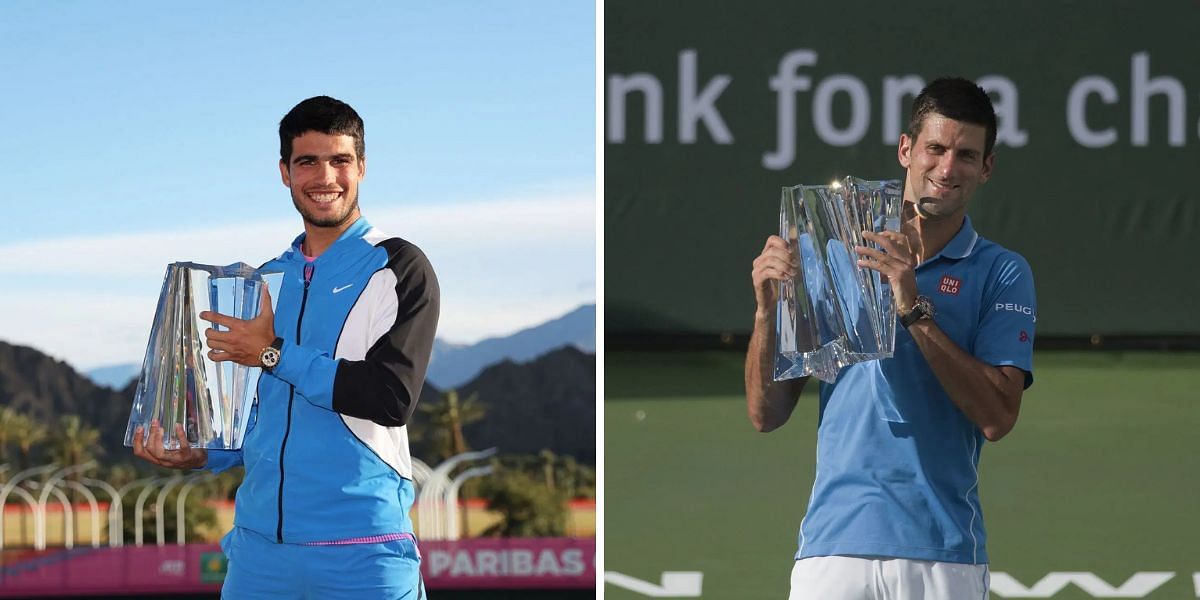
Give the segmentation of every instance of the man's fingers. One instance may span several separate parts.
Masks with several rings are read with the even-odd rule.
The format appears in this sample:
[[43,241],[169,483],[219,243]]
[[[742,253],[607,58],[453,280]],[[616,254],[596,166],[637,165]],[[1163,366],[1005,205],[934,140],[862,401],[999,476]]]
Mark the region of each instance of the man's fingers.
[[135,429],[133,436],[133,449],[135,456],[142,458],[146,458],[144,447],[143,438],[144,431],[143,427],[139,425]]
[[150,423],[149,438],[143,442],[142,436],[146,433],[144,426],[137,426],[134,431],[133,448],[135,456],[161,467],[178,469],[193,468],[202,464],[200,455],[202,451],[193,449],[187,439],[186,429],[183,424],[175,424],[174,429],[179,445],[178,450],[169,450],[164,447],[164,440],[165,430],[155,420]]
[[210,343],[215,340],[221,342],[227,341],[234,337],[233,331],[223,331],[212,328],[205,329],[205,337]]
[[216,350],[210,350],[207,354],[208,358],[215,362],[219,362],[228,361],[233,359],[232,355],[228,352]]
[[781,245],[771,244],[764,248],[761,254],[756,259],[756,261],[765,257],[772,257],[782,261],[794,264],[798,264],[798,256],[786,245]]
[[764,255],[757,258],[753,264],[753,272],[765,272],[768,270],[784,274],[787,277],[793,277],[796,272],[796,265],[790,261],[777,257]]
[[855,251],[861,258],[867,258],[878,261],[882,261],[889,256],[880,250],[864,246],[856,246]]
[[224,326],[229,327],[241,321],[240,319],[212,311],[203,311],[198,315],[200,319]]
[[[885,235],[878,233],[864,232],[864,238],[868,240],[876,243],[888,254],[900,258],[910,257],[912,253],[908,246],[907,239],[895,232],[885,232],[891,235]],[[866,246],[859,246],[856,250],[864,248],[870,249]]]
[[788,248],[788,244],[784,239],[777,235],[772,235],[767,238],[764,248],[764,252],[773,247],[775,247],[786,250]]
[[789,260],[776,257],[768,257],[764,256],[754,263],[753,269],[765,267],[771,267],[779,270],[788,272],[790,275],[794,275],[798,270],[799,265]]
[[163,428],[155,422],[151,423],[150,436],[148,443],[148,453],[154,458],[158,460],[162,460],[164,451],[163,444]]
[[270,292],[269,291],[269,287],[264,282],[262,286],[262,292],[260,302],[260,311],[258,319],[269,318],[273,320],[273,312]]
[[895,258],[878,250],[860,246],[855,249],[859,256],[857,263],[860,266],[870,268],[884,274],[897,268],[896,262]]
[[782,281],[787,281],[792,279],[795,275],[786,271],[772,267],[763,267],[757,273],[761,276],[755,279],[760,283],[767,280]]
[[180,447],[180,451],[182,454],[185,450],[190,451],[190,444],[188,440],[184,426],[178,423],[175,426],[175,430]]

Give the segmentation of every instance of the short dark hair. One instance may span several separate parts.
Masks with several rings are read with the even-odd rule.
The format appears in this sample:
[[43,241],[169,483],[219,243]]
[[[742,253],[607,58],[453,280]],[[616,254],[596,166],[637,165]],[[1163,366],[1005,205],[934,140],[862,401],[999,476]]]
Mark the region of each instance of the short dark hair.
[[985,127],[986,131],[984,154],[985,158],[992,153],[996,138],[997,126],[997,118],[990,98],[984,90],[972,81],[962,78],[938,78],[927,85],[915,99],[912,108],[908,134],[915,141],[923,126],[926,117],[932,112],[954,120],[973,124]]
[[279,129],[281,161],[286,164],[290,161],[293,149],[293,140],[307,132],[312,131],[333,135],[348,135],[354,139],[355,150],[360,160],[365,157],[364,124],[357,112],[349,105],[339,100],[326,96],[318,96],[304,100],[291,109],[280,122]]

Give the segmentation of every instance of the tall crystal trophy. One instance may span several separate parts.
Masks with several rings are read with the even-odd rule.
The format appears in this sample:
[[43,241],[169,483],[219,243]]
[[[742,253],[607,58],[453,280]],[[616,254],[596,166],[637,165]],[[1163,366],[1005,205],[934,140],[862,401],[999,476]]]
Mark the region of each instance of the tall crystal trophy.
[[863,238],[862,231],[899,231],[902,205],[900,180],[869,181],[852,177],[827,185],[800,185],[783,188],[780,215],[780,235],[799,256],[800,268],[792,281],[779,283],[774,379],[780,380],[814,375],[825,382],[833,382],[841,369],[855,363],[891,357],[894,350],[895,315],[890,288],[877,271],[857,265],[856,246],[879,247]]
[[[240,449],[244,438],[261,368],[244,366],[231,361],[214,362],[206,356],[210,350],[203,331],[215,325],[198,317],[202,311],[211,311],[242,319],[251,319],[261,314],[262,286],[267,285],[273,301],[278,297],[283,273],[257,270],[243,263],[221,266],[179,262],[168,265],[159,298],[124,440],[125,446],[132,446],[135,428],[144,426],[143,438],[148,438],[151,421],[157,421],[164,428],[164,447],[175,450],[183,446],[209,449]],[[183,424],[186,438],[180,441],[175,430],[175,424]]]

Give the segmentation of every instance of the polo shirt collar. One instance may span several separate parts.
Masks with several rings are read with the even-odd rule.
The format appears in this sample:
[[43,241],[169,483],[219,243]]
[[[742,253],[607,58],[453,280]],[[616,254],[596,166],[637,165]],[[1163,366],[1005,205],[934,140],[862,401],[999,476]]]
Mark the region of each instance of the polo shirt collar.
[[968,257],[978,245],[979,237],[972,224],[970,217],[966,216],[960,229],[941,251],[933,257],[921,264],[925,264],[942,257],[958,260]]

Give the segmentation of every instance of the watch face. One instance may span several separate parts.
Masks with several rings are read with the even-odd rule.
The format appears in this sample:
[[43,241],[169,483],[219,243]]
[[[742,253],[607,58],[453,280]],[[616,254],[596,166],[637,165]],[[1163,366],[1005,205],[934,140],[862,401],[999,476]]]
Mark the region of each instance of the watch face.
[[280,356],[279,350],[269,346],[268,348],[264,349],[260,357],[260,359],[264,366],[269,369],[274,367],[278,364]]
[[923,314],[921,318],[932,318],[935,314],[934,306],[933,305],[929,298],[923,296],[919,296],[916,303]]

